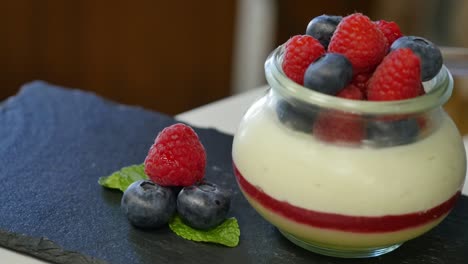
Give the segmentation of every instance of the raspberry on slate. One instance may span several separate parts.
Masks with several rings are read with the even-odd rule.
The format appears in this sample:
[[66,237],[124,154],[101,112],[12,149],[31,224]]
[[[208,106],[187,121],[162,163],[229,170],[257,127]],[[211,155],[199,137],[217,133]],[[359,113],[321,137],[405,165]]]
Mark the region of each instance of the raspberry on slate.
[[195,131],[190,127],[182,123],[178,123],[165,128],[158,135],[150,149],[144,163],[145,167],[145,172],[152,181],[162,186],[188,186],[200,181],[204,177],[206,164],[206,152]]
[[409,48],[402,48],[391,52],[386,56],[382,62],[377,68],[369,81],[367,92],[367,96],[368,100],[383,101],[408,99],[419,96],[421,92],[420,61],[418,57]]
[[388,45],[384,35],[368,17],[360,13],[357,13],[344,17],[336,29],[331,39],[328,50],[329,52],[340,53],[346,56],[351,62],[353,66],[353,70],[354,74],[371,71],[373,69],[381,62],[387,51]]
[[287,77],[288,77],[297,83],[303,86],[304,80],[304,74],[308,66],[326,52],[325,50],[319,41],[310,36],[306,35],[297,35],[286,41],[284,55],[282,65],[283,70]]
[[380,20],[375,22],[375,23],[379,29],[384,35],[387,41],[388,45],[389,48],[395,40],[403,36],[399,27],[395,22],[391,21]]

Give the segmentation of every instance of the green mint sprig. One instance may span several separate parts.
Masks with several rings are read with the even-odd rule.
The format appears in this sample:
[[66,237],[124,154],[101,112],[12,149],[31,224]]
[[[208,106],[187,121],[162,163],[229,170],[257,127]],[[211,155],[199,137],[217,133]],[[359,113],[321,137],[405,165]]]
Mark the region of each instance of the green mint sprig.
[[98,183],[102,186],[108,188],[121,190],[123,193],[127,189],[130,184],[136,181],[141,180],[145,180],[149,178],[144,171],[144,164],[140,164],[138,165],[133,165],[125,167],[115,172],[108,176],[102,177],[99,178]]

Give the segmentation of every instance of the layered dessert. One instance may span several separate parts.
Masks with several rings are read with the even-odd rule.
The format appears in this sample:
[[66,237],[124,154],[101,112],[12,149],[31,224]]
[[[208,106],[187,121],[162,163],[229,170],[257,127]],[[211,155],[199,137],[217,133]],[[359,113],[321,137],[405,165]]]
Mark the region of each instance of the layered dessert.
[[271,88],[269,93],[252,105],[244,116],[234,137],[232,154],[234,171],[240,188],[249,202],[264,218],[275,226],[292,242],[315,252],[342,257],[364,257],[380,255],[396,248],[402,243],[426,232],[442,221],[453,207],[463,186],[466,169],[466,155],[460,134],[451,119],[443,110],[442,105],[449,99],[453,84],[450,74],[443,65],[442,56],[436,45],[421,37],[403,36],[395,22],[373,21],[361,14],[356,13],[345,17],[323,15],[313,19],[307,27],[306,34],[293,36],[270,55],[265,65],[266,78]]
[[250,109],[240,125],[233,144],[233,159],[237,180],[243,193],[253,207],[264,217],[280,229],[304,240],[339,247],[376,247],[400,243],[420,235],[438,224],[452,208],[464,182],[465,172],[465,152],[458,131],[449,118],[444,118],[440,127],[422,140],[409,144],[385,148],[359,147],[342,146],[323,142],[306,133],[294,131],[283,125],[272,110],[259,107],[268,99],[264,98]]

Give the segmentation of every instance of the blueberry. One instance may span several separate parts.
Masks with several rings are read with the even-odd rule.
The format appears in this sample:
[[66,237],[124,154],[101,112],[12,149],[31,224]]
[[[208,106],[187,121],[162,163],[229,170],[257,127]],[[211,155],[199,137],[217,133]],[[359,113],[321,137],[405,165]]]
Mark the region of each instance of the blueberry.
[[160,186],[148,180],[141,180],[131,184],[124,193],[121,202],[121,207],[131,224],[137,227],[144,228],[157,228],[167,224],[170,219],[176,211],[176,196],[171,188]]
[[313,124],[316,114],[318,110],[301,103],[294,101],[279,100],[275,106],[276,112],[279,119],[281,123],[294,130],[309,133],[312,131]]
[[323,45],[325,49],[327,49],[331,38],[337,26],[343,18],[340,16],[336,16],[322,15],[314,18],[310,21],[307,27],[306,31],[306,35],[310,35],[319,41]]
[[381,146],[393,146],[407,144],[413,142],[417,137],[419,133],[419,125],[416,119],[411,118],[402,119],[391,121],[377,121],[379,120],[370,121],[367,126],[367,136],[369,140],[371,140],[374,145]]
[[310,89],[330,95],[335,95],[342,89],[349,84],[353,75],[352,64],[345,56],[335,53],[328,53],[308,66],[304,76],[304,86]]
[[186,187],[184,187],[177,197],[177,210],[184,223],[194,228],[205,230],[215,227],[222,223],[225,219],[230,207],[230,195],[224,190],[212,183],[206,182],[202,182],[202,183]]
[[431,79],[437,75],[441,68],[443,63],[443,58],[440,49],[433,43],[428,40],[421,37],[413,36],[403,36],[398,39],[392,44],[390,49],[393,50],[400,48],[409,48],[420,58],[421,62],[421,77],[422,81],[427,81]]

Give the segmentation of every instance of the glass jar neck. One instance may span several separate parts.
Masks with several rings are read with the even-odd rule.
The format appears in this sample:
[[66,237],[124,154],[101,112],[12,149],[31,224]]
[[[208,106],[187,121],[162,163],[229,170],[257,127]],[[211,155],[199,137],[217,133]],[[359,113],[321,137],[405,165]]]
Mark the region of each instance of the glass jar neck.
[[350,100],[328,95],[308,89],[296,83],[287,77],[283,72],[281,64],[285,47],[280,46],[271,53],[265,63],[265,76],[270,86],[275,93],[287,100],[299,101],[304,104],[313,105],[322,108],[368,115],[400,115],[426,112],[441,106],[446,103],[452,94],[453,86],[453,79],[450,73],[444,65],[438,75],[431,80],[423,83],[426,94],[415,98],[396,101],[387,101],[383,102]]

